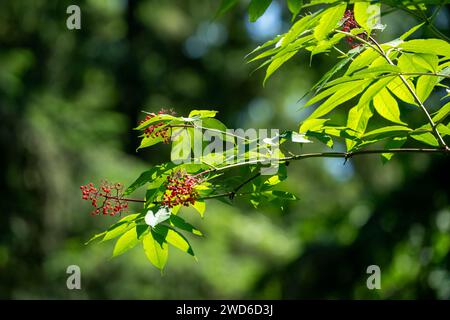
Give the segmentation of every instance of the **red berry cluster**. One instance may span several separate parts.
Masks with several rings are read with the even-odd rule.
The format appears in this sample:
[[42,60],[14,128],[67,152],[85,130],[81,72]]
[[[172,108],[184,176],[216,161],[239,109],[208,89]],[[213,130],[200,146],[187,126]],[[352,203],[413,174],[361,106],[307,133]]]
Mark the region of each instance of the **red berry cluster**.
[[[148,138],[152,137],[155,138],[159,136],[163,139],[163,143],[164,143],[168,144],[170,141],[170,137],[169,128],[165,128],[158,130],[157,129],[162,126],[164,126],[164,122],[159,122],[151,125],[144,130],[144,135]],[[172,110],[161,109],[157,114],[153,113],[148,114],[140,123],[141,124],[153,118],[158,115],[165,114],[175,115],[175,112]]]
[[107,181],[103,181],[98,189],[91,183],[80,187],[82,194],[82,199],[85,200],[90,201],[92,205],[95,209],[90,213],[93,215],[98,215],[100,214],[113,216],[120,213],[128,208],[128,204],[122,197],[122,193],[123,187],[121,183],[109,184]]
[[202,182],[201,180],[195,176],[186,173],[185,171],[180,170],[174,172],[169,176],[167,178],[166,187],[166,191],[163,196],[162,206],[173,207],[179,205],[189,206],[189,203],[193,205],[198,198],[199,194],[195,189],[195,186]]
[[[353,10],[346,10],[345,14],[344,15],[344,21],[342,29],[342,31],[349,32],[352,30],[356,28],[360,28],[360,26],[355,19]],[[360,44],[358,43],[354,43],[355,39],[351,37],[347,37],[346,40],[349,45],[353,48],[357,48]],[[367,34],[365,33],[361,33],[356,36],[362,39],[367,40]]]

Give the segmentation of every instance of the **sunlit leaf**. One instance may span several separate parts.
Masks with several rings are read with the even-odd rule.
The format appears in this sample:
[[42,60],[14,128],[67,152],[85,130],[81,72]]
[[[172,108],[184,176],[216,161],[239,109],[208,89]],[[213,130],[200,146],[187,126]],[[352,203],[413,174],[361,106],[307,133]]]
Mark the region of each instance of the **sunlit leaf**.
[[416,93],[419,98],[422,102],[426,101],[427,99],[433,91],[435,87],[438,83],[440,79],[434,76],[422,76],[418,78],[416,88]]
[[219,111],[209,110],[192,110],[189,114],[188,118],[214,118],[218,112]]
[[163,225],[157,225],[159,226],[155,227],[153,231],[159,235],[160,235],[162,239],[169,244],[193,256],[195,256],[194,252],[189,242],[188,241],[182,234],[175,230],[167,226]]
[[369,2],[356,2],[354,5],[354,13],[355,19],[359,25],[363,27],[369,35],[375,27],[380,24],[380,19],[381,15],[380,10],[381,3],[374,4],[370,4]]
[[136,150],[137,150],[149,147],[159,143],[161,143],[165,140],[160,136],[155,136],[157,137],[151,136],[147,137],[146,135],[145,137],[143,137],[139,146]]
[[447,57],[450,57],[450,44],[444,40],[438,39],[416,39],[414,40],[406,41],[400,45],[401,49],[408,52],[420,53],[431,54],[435,54]]
[[[373,114],[373,112],[369,104],[367,106],[361,107],[356,106],[351,109],[348,114],[347,127],[356,131],[357,133],[357,137],[362,137],[367,127],[369,121]],[[348,152],[353,149],[358,143],[352,139],[347,139],[346,142]]]
[[265,83],[271,75],[287,61],[297,53],[296,51],[294,51],[287,53],[280,57],[273,59],[270,63],[266,71],[266,74],[263,82],[265,85]]
[[346,3],[341,3],[336,5],[325,10],[321,15],[320,21],[318,25],[314,30],[314,35],[317,40],[321,40],[325,39],[328,35],[332,31],[338,26],[339,21],[343,18],[346,7]]
[[187,231],[191,233],[196,235],[201,236],[203,235],[201,231],[200,231],[190,224],[188,223],[182,218],[176,215],[171,215],[170,220],[169,218],[169,223],[173,226],[182,230]]
[[115,257],[122,254],[132,248],[139,242],[136,227],[133,227],[133,228],[124,233],[117,241],[113,251],[113,257]]
[[438,123],[445,119],[450,113],[450,102],[448,102],[448,103],[441,107],[434,115],[432,119],[435,123]]
[[372,99],[392,81],[393,77],[386,77],[376,81],[367,88],[362,95],[358,103],[359,108],[360,107],[364,107],[365,106],[372,101]]
[[374,96],[373,103],[376,111],[384,118],[395,123],[401,124],[405,124],[400,118],[400,110],[398,104],[396,100],[389,92],[386,88],[384,88]]
[[206,206],[205,201],[201,200],[196,200],[194,204],[191,206],[194,208],[198,211],[201,217],[203,217],[204,213],[206,209]]
[[413,27],[406,32],[400,36],[400,39],[405,40],[408,38],[419,29],[426,23],[424,22],[420,24]]
[[138,188],[153,180],[154,180],[159,176],[168,170],[172,169],[176,166],[174,163],[168,162],[170,163],[167,163],[155,166],[151,169],[144,172],[124,191],[123,195],[128,195],[135,191]]
[[310,115],[310,119],[314,118],[318,118],[329,113],[331,111],[338,106],[351,99],[355,97],[365,90],[366,87],[370,84],[371,80],[364,80],[360,81],[354,81],[359,83],[350,89],[348,88],[341,89],[335,93],[323,103]]
[[427,132],[427,133],[418,134],[414,135],[411,135],[412,138],[416,140],[424,143],[434,147],[438,147],[439,145],[439,143],[435,136],[431,133]]
[[384,126],[386,127],[379,128],[366,133],[363,137],[367,138],[375,136],[382,134],[389,133],[395,133],[405,131],[412,131],[412,129],[405,126]]
[[355,58],[349,66],[345,74],[349,75],[356,71],[366,67],[369,65],[376,59],[380,56],[378,52],[371,48],[368,48]]
[[152,264],[156,267],[161,270],[163,269],[167,262],[168,256],[168,245],[160,235],[157,235],[153,230],[147,234],[143,238],[143,245],[144,251],[147,257]]
[[[400,77],[397,77],[389,83],[387,87],[391,92],[392,93],[401,100],[405,102],[410,104],[417,105],[417,103],[412,94],[409,90],[408,88],[403,82]],[[409,87],[414,88],[413,82],[409,81],[408,80]]]

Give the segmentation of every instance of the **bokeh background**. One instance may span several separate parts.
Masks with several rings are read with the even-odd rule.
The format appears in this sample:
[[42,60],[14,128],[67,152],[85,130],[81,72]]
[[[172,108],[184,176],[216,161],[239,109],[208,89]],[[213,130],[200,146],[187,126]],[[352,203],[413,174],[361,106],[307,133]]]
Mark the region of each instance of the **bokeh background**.
[[[334,55],[315,57],[310,67],[307,55],[297,56],[262,86],[263,72],[245,62],[244,56],[260,43],[288,29],[291,18],[283,2],[276,1],[256,24],[249,24],[244,3],[221,18],[213,19],[220,1],[196,0],[145,1],[121,0],[52,1],[4,0],[0,3],[0,142],[1,149],[0,212],[0,299],[149,299],[262,298],[279,299],[308,298],[346,299],[359,298],[377,299],[450,298],[449,251],[450,247],[449,158],[425,155],[401,155],[384,165],[379,158],[372,156],[353,159],[344,165],[342,160],[312,159],[292,164],[289,168],[290,177],[281,187],[298,195],[302,200],[290,204],[283,210],[269,207],[256,210],[238,199],[234,206],[210,200],[204,220],[188,209],[183,214],[206,234],[204,239],[190,238],[199,260],[172,249],[164,276],[149,264],[140,247],[111,260],[113,243],[84,246],[85,241],[118,218],[89,216],[90,208],[80,197],[79,186],[91,181],[98,182],[104,178],[129,184],[144,170],[168,158],[168,148],[156,147],[136,152],[137,134],[131,130],[143,115],[141,110],[156,111],[163,107],[174,108],[180,115],[199,108],[220,110],[219,119],[234,128],[273,128],[296,129],[309,110],[301,110],[298,100],[336,60]],[[379,38],[391,39],[418,22],[411,17],[397,12],[383,18],[388,27]],[[82,30],[66,29],[66,7],[77,3],[82,9]],[[73,264],[81,266],[82,290],[67,290],[66,285],[66,267]],[[382,273],[382,290],[366,289],[366,267],[373,264],[379,265]],[[449,34],[449,9],[444,7],[434,23],[444,34]],[[433,36],[425,30],[419,36]]]

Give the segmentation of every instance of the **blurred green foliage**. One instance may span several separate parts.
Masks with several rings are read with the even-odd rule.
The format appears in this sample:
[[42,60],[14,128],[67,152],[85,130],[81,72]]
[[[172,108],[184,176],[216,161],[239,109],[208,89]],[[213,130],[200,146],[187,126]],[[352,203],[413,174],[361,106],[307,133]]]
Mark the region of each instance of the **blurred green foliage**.
[[[137,137],[131,129],[142,117],[141,110],[154,111],[164,107],[174,108],[179,114],[186,114],[193,108],[221,110],[217,117],[232,127],[276,127],[295,130],[308,113],[297,101],[335,61],[331,56],[316,57],[309,68],[307,56],[292,59],[262,88],[263,72],[252,73],[253,67],[245,63],[244,56],[262,41],[288,29],[291,15],[284,2],[274,2],[256,24],[249,24],[244,7],[213,21],[219,3],[203,0],[144,1],[106,0],[76,1],[82,11],[82,30],[66,29],[66,9],[73,1],[13,0],[0,2],[0,139],[2,168],[0,213],[0,298],[196,299],[215,298],[450,298],[450,198],[448,157],[402,154],[384,166],[378,157],[365,156],[343,164],[342,160],[311,159],[290,165],[290,178],[282,184],[284,188],[300,196],[301,200],[281,211],[274,208],[254,209],[236,199],[235,207],[211,200],[203,221],[190,211],[183,213],[206,234],[206,239],[190,238],[199,258],[198,262],[174,250],[164,276],[153,268],[137,248],[110,261],[113,243],[83,246],[87,239],[113,222],[115,218],[89,216],[89,210],[80,199],[78,186],[103,177],[128,184],[143,170],[168,157],[168,149],[159,146],[136,153]],[[399,12],[384,17],[387,28],[380,38],[390,38],[407,30],[415,19]],[[66,289],[66,267],[73,264],[81,266],[82,290]],[[382,275],[382,290],[368,290],[366,268],[372,264],[380,265]],[[449,9],[444,8],[435,21],[444,34],[449,34]]]

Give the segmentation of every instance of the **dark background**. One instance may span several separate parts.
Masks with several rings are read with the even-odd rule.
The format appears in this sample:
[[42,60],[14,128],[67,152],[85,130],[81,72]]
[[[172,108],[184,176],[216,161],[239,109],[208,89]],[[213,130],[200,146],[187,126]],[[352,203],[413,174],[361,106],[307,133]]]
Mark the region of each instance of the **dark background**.
[[[384,166],[377,156],[360,157],[343,165],[343,160],[309,159],[289,166],[290,178],[281,186],[302,198],[282,211],[276,208],[252,209],[247,203],[237,200],[235,207],[210,200],[204,220],[188,209],[184,214],[187,219],[195,222],[206,235],[204,239],[191,239],[199,261],[172,249],[167,270],[163,276],[148,263],[141,249],[136,248],[120,257],[110,260],[113,243],[84,246],[85,241],[114,222],[117,218],[89,216],[90,208],[81,199],[78,187],[90,181],[97,183],[104,178],[129,184],[145,169],[168,158],[168,148],[156,147],[136,153],[137,135],[132,129],[143,116],[142,110],[157,111],[164,106],[186,116],[191,109],[214,109],[220,111],[218,118],[233,128],[279,128],[296,130],[306,114],[297,101],[336,60],[334,54],[315,57],[310,67],[307,55],[296,56],[262,87],[263,71],[252,72],[257,66],[245,63],[244,56],[260,43],[288,29],[290,16],[283,2],[275,2],[257,24],[248,24],[244,3],[223,17],[213,20],[219,1],[192,0],[151,1],[97,0],[75,1],[13,0],[0,2],[0,162],[2,170],[0,212],[0,298],[16,299],[31,298],[61,299],[84,298],[118,299],[293,298],[373,298],[377,299],[450,298],[449,251],[450,247],[449,162],[447,157],[424,155],[400,155]],[[388,27],[379,38],[391,40],[418,22],[404,13],[393,13],[383,18]],[[66,6],[75,3],[82,9],[82,30],[66,29]],[[81,266],[82,290],[66,289],[66,267],[73,264]],[[382,289],[370,291],[366,286],[366,268],[373,263],[381,268]],[[449,34],[449,9],[443,8],[435,23],[444,34]],[[426,32],[415,36],[433,36]]]

